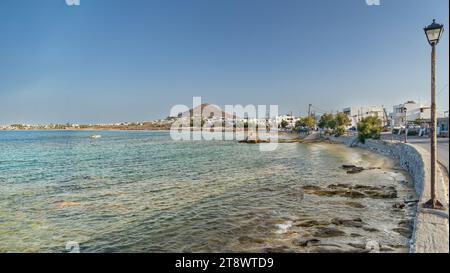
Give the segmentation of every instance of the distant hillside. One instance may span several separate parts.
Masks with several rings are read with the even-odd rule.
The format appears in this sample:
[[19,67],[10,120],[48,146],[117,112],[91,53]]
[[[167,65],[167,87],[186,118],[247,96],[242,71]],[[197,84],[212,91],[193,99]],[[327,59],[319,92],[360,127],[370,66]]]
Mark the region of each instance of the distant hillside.
[[199,106],[190,110],[179,115],[179,117],[184,116],[189,116],[194,117],[194,112],[196,117],[197,116],[201,114],[204,118],[221,117],[222,117],[226,119],[233,119],[236,117],[223,111],[219,108],[216,106],[209,104],[203,104]]

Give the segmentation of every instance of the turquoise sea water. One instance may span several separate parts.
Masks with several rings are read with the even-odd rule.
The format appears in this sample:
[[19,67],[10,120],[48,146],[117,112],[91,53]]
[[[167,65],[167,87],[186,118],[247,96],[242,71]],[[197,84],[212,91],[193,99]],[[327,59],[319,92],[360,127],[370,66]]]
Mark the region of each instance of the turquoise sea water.
[[[283,251],[306,251],[292,244],[292,240],[304,235],[303,231],[292,227],[293,222],[303,219],[330,219],[334,217],[361,217],[364,222],[378,230],[374,232],[345,228],[346,236],[330,239],[336,244],[372,240],[406,247],[407,238],[393,231],[398,222],[411,217],[404,212],[391,210],[392,204],[412,193],[412,188],[401,185],[398,181],[408,179],[406,175],[392,169],[394,162],[366,152],[337,145],[316,144],[312,145],[282,144],[275,152],[259,152],[259,146],[217,141],[178,142],[171,140],[168,132],[141,132],[25,131],[21,132],[0,132],[0,252],[65,252],[66,243],[70,241],[79,242],[82,252],[224,252],[246,251],[255,252],[278,250]],[[377,185],[395,185],[400,192],[397,200],[357,200],[365,205],[365,209],[349,207],[343,197],[328,198],[303,194],[302,186],[311,184],[323,186],[341,182]],[[381,166],[383,170],[366,172],[359,175],[349,176],[339,167],[347,162],[368,166]],[[103,135],[101,139],[90,139],[93,134]],[[351,233],[359,233],[358,239],[351,237]]]

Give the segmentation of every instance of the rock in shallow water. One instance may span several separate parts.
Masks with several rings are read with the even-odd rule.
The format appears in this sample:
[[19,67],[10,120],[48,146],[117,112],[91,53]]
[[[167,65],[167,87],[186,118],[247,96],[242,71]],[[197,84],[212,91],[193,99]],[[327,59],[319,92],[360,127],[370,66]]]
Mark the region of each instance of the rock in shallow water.
[[395,209],[403,209],[407,206],[403,203],[395,203],[392,207]]
[[348,201],[347,202],[343,202],[343,204],[344,204],[351,207],[356,208],[366,208],[366,206],[361,204],[362,203]]
[[395,252],[395,249],[385,246],[382,246],[380,249],[381,252]]
[[315,237],[324,238],[337,237],[346,235],[346,233],[336,228],[328,227],[319,227],[315,230],[314,235]]
[[367,227],[363,227],[363,230],[369,232],[374,233],[375,232],[379,232],[379,230],[375,228]]
[[398,233],[408,238],[410,238],[412,235],[412,231],[410,229],[401,227],[399,228],[397,228],[393,229],[393,231]]
[[398,194],[396,188],[392,186],[383,186],[377,187],[361,185],[335,184],[331,184],[326,188],[310,185],[303,186],[304,191],[308,194],[312,194],[320,196],[339,196],[353,198],[363,198],[367,197],[375,199],[388,199],[397,198]]
[[335,246],[319,246],[311,248],[308,252],[311,253],[369,253],[370,251],[371,250],[364,249],[350,248],[346,248]]
[[360,249],[366,249],[366,244],[360,243],[349,243],[348,245],[355,248]]
[[327,225],[328,223],[324,221],[310,220],[302,220],[294,223],[293,225],[299,227],[310,227],[323,225]]
[[357,167],[357,166],[350,164],[346,164],[341,167],[344,169],[352,169]]
[[364,226],[364,225],[363,221],[360,218],[350,219],[351,220],[347,219],[335,218],[331,220],[331,224],[332,223],[338,226],[352,227],[356,227],[359,228]]
[[238,239],[240,243],[249,243],[264,244],[265,242],[265,240],[264,239],[249,237],[251,236],[243,236]]
[[365,194],[358,191],[352,190],[348,190],[350,191],[345,192],[344,196],[352,198],[363,198],[367,196]]
[[360,173],[364,171],[364,168],[360,167],[356,167],[354,168],[353,168],[347,171],[347,174],[356,174]]
[[293,250],[286,246],[276,246],[274,247],[270,247],[263,249],[264,253],[289,253]]
[[320,240],[315,238],[300,238],[298,239],[294,239],[292,243],[297,246],[304,247],[305,247],[318,244],[319,242],[320,244]]

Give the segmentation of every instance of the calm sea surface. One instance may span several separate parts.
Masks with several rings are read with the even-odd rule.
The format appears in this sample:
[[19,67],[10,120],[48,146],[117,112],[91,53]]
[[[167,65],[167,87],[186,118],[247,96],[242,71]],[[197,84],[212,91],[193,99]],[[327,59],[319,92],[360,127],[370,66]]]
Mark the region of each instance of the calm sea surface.
[[[406,210],[392,210],[392,204],[412,196],[412,187],[398,181],[410,180],[403,172],[393,170],[394,162],[366,151],[328,144],[282,144],[275,152],[260,152],[258,146],[226,142],[173,142],[167,132],[77,132],[61,131],[27,132],[0,132],[0,252],[65,252],[67,241],[79,242],[82,252],[166,252],[309,251],[292,243],[296,239],[307,236],[311,231],[294,225],[297,221],[308,219],[328,221],[335,217],[352,219],[358,217],[373,230],[354,227],[339,227],[346,235],[321,240],[324,244],[342,247],[352,243],[364,244],[371,240],[401,251],[406,250],[407,236],[394,231],[399,222],[407,220],[412,216]],[[400,194],[396,199],[349,199],[345,197],[327,197],[303,194],[302,187],[306,185],[326,186],[335,183],[396,186]],[[346,163],[383,168],[349,176],[339,167]],[[357,208],[348,205],[348,201],[357,202],[366,208]],[[90,139],[93,134],[103,135],[101,139]]]

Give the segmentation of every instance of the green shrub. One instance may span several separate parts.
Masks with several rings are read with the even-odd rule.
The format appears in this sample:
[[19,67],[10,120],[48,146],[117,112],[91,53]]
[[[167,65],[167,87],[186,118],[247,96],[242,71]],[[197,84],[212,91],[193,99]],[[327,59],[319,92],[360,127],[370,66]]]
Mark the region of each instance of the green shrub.
[[338,137],[344,135],[346,131],[346,127],[342,126],[337,126],[339,127],[335,128],[334,133],[336,137]]
[[374,139],[379,139],[381,135],[382,127],[382,121],[377,117],[367,117],[363,119],[358,123],[358,138],[360,142],[365,143],[366,140],[371,138]]

